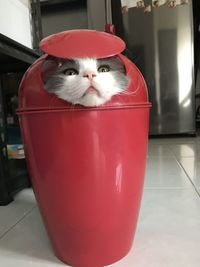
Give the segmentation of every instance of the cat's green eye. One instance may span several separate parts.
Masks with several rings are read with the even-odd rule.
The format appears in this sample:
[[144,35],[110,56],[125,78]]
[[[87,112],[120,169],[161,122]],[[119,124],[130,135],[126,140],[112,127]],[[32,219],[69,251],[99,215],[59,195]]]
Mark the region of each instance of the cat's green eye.
[[76,69],[70,68],[71,69],[66,69],[62,72],[66,75],[69,76],[73,76],[78,74],[78,71]]
[[110,67],[107,65],[103,65],[98,68],[98,72],[109,72],[110,71]]

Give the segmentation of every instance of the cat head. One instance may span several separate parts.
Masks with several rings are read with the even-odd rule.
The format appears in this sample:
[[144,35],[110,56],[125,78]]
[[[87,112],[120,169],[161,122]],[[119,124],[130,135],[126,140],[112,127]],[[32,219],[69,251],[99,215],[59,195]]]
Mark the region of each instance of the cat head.
[[87,58],[79,59],[65,59],[67,60],[59,59],[55,59],[51,58],[44,63],[43,68],[45,74],[43,77],[45,88],[48,92],[56,94],[60,98],[74,104],[78,104],[89,107],[102,105],[111,99],[113,95],[119,94],[126,89],[129,83],[129,78],[126,74],[124,65],[120,58],[116,56],[108,58],[102,59]]

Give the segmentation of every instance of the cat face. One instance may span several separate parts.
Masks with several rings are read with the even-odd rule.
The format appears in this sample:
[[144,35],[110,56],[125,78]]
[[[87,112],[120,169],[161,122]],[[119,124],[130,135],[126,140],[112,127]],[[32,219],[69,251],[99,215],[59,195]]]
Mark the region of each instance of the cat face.
[[126,89],[129,83],[129,79],[126,75],[124,66],[121,60],[117,57],[110,57],[112,58],[100,59],[86,58],[82,59],[64,60],[54,60],[52,63],[52,60],[46,62],[43,68],[49,70],[49,75],[47,70],[46,72],[47,74],[44,79],[45,87],[48,92],[56,94],[60,98],[69,102],[73,104],[78,104],[89,107],[102,105],[103,104],[110,100],[112,96],[117,94],[121,92]]

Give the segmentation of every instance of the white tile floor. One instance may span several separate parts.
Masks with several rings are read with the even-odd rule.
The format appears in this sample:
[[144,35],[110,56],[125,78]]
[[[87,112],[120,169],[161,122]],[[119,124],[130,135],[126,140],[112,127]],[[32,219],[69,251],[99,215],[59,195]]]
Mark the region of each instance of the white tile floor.
[[[125,258],[110,266],[115,267],[200,267],[200,138],[175,138],[173,139],[151,139],[149,145],[145,187],[137,230],[133,247],[131,251]],[[42,267],[47,266],[51,267],[66,266],[55,257],[50,245],[31,189],[26,189],[17,195],[14,202],[5,207],[0,207],[0,266],[5,267]]]

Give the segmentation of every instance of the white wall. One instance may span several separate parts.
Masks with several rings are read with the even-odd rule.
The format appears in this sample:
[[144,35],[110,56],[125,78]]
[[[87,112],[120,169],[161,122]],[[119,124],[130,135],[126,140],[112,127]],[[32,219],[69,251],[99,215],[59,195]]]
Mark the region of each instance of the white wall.
[[30,48],[32,48],[32,40],[30,14],[29,0],[0,0],[0,33],[26,46]]

